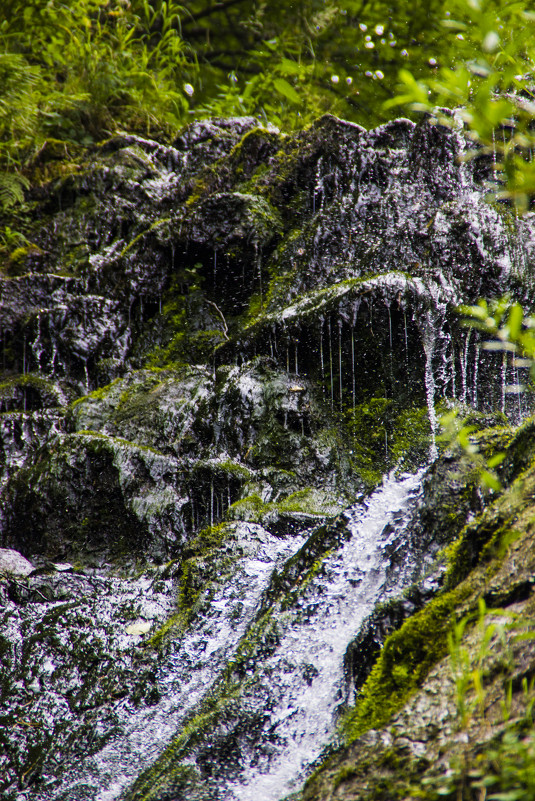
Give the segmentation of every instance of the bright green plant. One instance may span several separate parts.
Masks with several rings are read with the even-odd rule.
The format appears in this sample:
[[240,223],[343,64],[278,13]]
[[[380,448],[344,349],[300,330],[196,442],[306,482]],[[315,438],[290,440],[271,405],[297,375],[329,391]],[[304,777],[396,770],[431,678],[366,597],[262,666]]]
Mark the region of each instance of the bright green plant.
[[441,433],[437,438],[438,442],[442,443],[447,447],[453,445],[459,446],[477,470],[479,482],[493,492],[501,492],[502,486],[495,469],[503,462],[505,456],[504,452],[497,452],[487,459],[481,452],[474,434],[478,431],[477,427],[466,423],[462,410],[455,408],[440,417]]
[[[490,801],[525,801],[535,798],[535,736],[532,729],[532,714],[535,697],[533,692],[534,682],[524,678],[522,684],[524,711],[521,717],[510,721],[513,695],[513,687],[510,678],[504,682],[504,697],[502,703],[504,727],[500,734],[484,746],[480,746],[475,754],[466,749],[452,759],[446,772],[423,780],[426,799],[455,799],[459,801],[474,801],[481,798]],[[475,717],[484,718],[487,692],[485,685],[486,663],[496,654],[498,642],[500,656],[510,668],[511,655],[506,632],[520,631],[512,640],[533,638],[533,632],[525,631],[525,622],[501,610],[488,610],[483,600],[479,600],[476,644],[466,644],[466,634],[474,618],[466,617],[454,624],[449,636],[450,659],[455,686],[458,726],[467,732]]]
[[[435,76],[418,77],[410,69],[402,69],[399,74],[400,84],[397,95],[384,105],[388,108],[404,104],[414,111],[430,113],[439,123],[451,126],[463,126],[474,143],[474,152],[465,154],[468,158],[481,153],[491,154],[494,160],[495,184],[494,197],[512,199],[519,209],[524,210],[535,191],[535,166],[531,158],[535,143],[532,121],[535,115],[535,95],[532,75],[535,64],[535,41],[532,34],[535,17],[535,11],[516,0],[453,0],[448,6],[442,22],[445,45],[440,51],[456,55],[443,61],[437,53]],[[458,109],[455,116],[444,113],[443,108]]]
[[[491,301],[481,300],[476,305],[468,306],[461,306],[459,310],[465,317],[465,324],[481,331],[490,339],[483,344],[484,349],[501,351],[505,354],[511,354],[514,366],[530,369],[530,377],[535,379],[535,317],[524,313],[523,307],[506,296],[500,299]],[[516,386],[509,387],[509,391],[522,391],[524,386]]]
[[511,616],[507,624],[491,619],[496,616],[504,617],[504,610],[488,610],[484,600],[480,598],[478,606],[477,637],[476,648],[463,644],[468,625],[474,621],[468,616],[455,623],[448,635],[448,643],[452,673],[455,685],[455,693],[459,727],[465,730],[471,717],[477,710],[484,718],[485,710],[485,688],[484,683],[485,663],[495,650],[495,641],[500,640],[502,652],[506,655],[507,649],[505,634],[507,628],[515,624]]
[[185,121],[189,105],[183,83],[196,73],[196,65],[180,35],[180,16],[184,9],[173,0],[134,0],[130,3],[111,4],[105,0],[81,0],[68,4],[38,0],[8,0],[3,6],[3,20],[0,26],[0,76],[4,90],[0,105],[0,158],[6,163],[17,164],[46,138],[90,144],[122,125],[147,130],[169,126],[176,127]]
[[[475,305],[459,307],[459,311],[464,317],[464,325],[481,331],[486,338],[481,347],[487,350],[502,352],[504,360],[509,358],[515,368],[529,369],[529,382],[535,380],[535,316],[525,315],[522,305],[505,296],[492,301],[481,300]],[[478,469],[481,483],[490,489],[497,492],[501,490],[501,484],[495,469],[503,462],[504,454],[499,452],[487,459],[483,456],[474,437],[475,427],[464,423],[460,409],[453,409],[441,418],[442,433],[439,439],[447,445],[457,444]],[[505,392],[520,393],[528,389],[527,384],[513,384],[505,387]]]

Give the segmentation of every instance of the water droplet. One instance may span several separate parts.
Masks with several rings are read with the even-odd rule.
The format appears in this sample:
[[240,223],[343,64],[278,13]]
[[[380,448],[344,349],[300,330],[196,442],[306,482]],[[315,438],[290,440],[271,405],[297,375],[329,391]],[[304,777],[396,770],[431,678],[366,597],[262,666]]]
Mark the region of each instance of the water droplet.
[[494,52],[498,47],[500,43],[500,38],[498,34],[494,31],[489,31],[486,35],[482,43],[482,49],[486,52]]
[[189,83],[185,83],[183,87],[185,92],[189,97],[193,96],[194,92],[194,87]]
[[431,66],[435,66],[437,64],[437,60],[435,58],[431,58],[429,59],[429,63]]
[[375,47],[374,43],[370,41],[365,43],[365,48],[369,49],[373,49]]
[[354,80],[350,77],[347,77],[346,80],[347,85],[351,85],[353,81]]
[[363,23],[360,23],[359,26],[360,30],[364,32],[367,30],[367,25]]
[[380,80],[384,78],[384,73],[380,70],[376,70],[374,74],[376,78]]
[[150,630],[151,626],[151,622],[141,622],[137,623],[131,624],[126,627],[126,633],[132,635],[141,635],[146,633]]
[[379,36],[381,36],[384,32],[384,26],[381,24],[377,24],[375,27],[375,33]]
[[331,82],[334,84],[338,84],[339,82],[339,76],[335,74],[331,75]]

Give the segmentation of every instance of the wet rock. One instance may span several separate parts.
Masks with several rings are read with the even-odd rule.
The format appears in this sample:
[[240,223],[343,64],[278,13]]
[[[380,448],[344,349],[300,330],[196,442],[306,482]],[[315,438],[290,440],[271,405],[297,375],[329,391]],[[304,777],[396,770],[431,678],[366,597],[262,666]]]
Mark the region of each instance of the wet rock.
[[34,565],[17,551],[12,549],[0,548],[0,574],[5,575],[19,576],[24,577],[29,575],[34,569]]
[[[481,348],[478,334],[461,327],[454,307],[508,291],[528,304],[533,299],[534,217],[517,220],[505,205],[489,205],[485,200],[492,164],[462,158],[471,145],[459,130],[401,119],[370,131],[327,115],[306,130],[288,136],[251,118],[194,122],[169,145],[124,133],[89,150],[72,173],[32,188],[26,218],[7,221],[32,243],[0,276],[0,543],[38,565],[31,574],[12,574],[0,580],[1,725],[0,790],[9,801],[94,799],[101,789],[133,798],[228,798],[233,783],[264,775],[286,748],[282,726],[304,715],[301,690],[330,700],[323,733],[298,759],[315,758],[333,730],[332,717],[353,703],[340,666],[347,643],[346,674],[361,689],[375,674],[374,660],[409,647],[394,638],[407,630],[415,652],[383,679],[399,682],[380,706],[390,709],[410,674],[416,701],[406,714],[396,707],[400,732],[360,733],[359,747],[381,777],[393,776],[400,759],[414,778],[437,761],[432,732],[442,724],[445,749],[455,729],[442,662],[448,617],[469,605],[468,596],[448,596],[480,569],[471,609],[481,593],[488,603],[529,604],[533,580],[528,559],[517,574],[507,559],[492,575],[482,575],[505,542],[501,533],[517,523],[531,490],[532,430],[495,429],[478,438],[484,456],[504,449],[502,506],[480,489],[476,467],[452,452],[435,461],[421,490],[406,491],[420,510],[408,519],[396,493],[419,476],[388,477],[376,496],[370,494],[390,471],[416,470],[434,454],[435,402],[455,402],[518,419],[528,411],[528,401],[504,392],[508,383],[519,383],[518,367]],[[321,793],[361,793],[368,777],[362,761],[354,768],[363,784],[350,784],[356,747],[347,746],[335,775],[327,774]],[[436,650],[428,654],[417,616],[437,608]],[[370,528],[379,550],[358,552],[357,519]],[[389,521],[367,512],[389,491],[394,499]],[[456,539],[445,574],[439,550]],[[355,547],[358,558],[349,571],[341,557]],[[342,618],[345,640],[327,640]],[[340,664],[329,674],[326,654],[337,652]],[[372,616],[363,598],[386,601]],[[497,415],[480,426],[504,424]]]

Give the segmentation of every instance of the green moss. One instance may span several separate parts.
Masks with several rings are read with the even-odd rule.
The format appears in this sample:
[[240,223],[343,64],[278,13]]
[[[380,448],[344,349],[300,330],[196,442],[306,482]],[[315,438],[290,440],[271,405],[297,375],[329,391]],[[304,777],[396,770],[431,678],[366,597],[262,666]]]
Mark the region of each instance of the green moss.
[[32,388],[49,394],[56,395],[57,391],[56,385],[51,381],[39,375],[31,373],[13,376],[0,382],[0,397],[8,397],[14,388]]
[[232,520],[244,520],[258,523],[262,522],[270,509],[270,505],[263,502],[259,495],[253,493],[237,501],[230,506],[227,512],[228,518]]
[[353,470],[360,478],[368,489],[373,489],[382,481],[383,475],[396,466],[401,470],[413,470],[425,462],[428,456],[430,439],[430,427],[427,407],[413,408],[399,410],[394,401],[383,397],[372,397],[344,413],[343,423],[351,442],[351,464]]
[[422,610],[404,622],[400,628],[389,636],[369,676],[362,688],[354,709],[347,713],[341,725],[341,731],[348,744],[370,728],[381,728],[406,702],[422,683],[432,666],[447,654],[447,635],[456,609],[471,593],[470,587],[463,586],[437,597]]
[[278,519],[282,515],[305,515],[322,519],[335,517],[340,512],[344,502],[339,495],[319,490],[314,487],[306,487],[285,495],[277,502],[264,502],[259,494],[255,492],[250,493],[230,506],[227,512],[228,519],[246,521],[266,524]]
[[88,401],[102,401],[109,395],[113,387],[120,383],[122,379],[117,377],[114,381],[102,387],[98,388],[87,395],[81,397],[72,402],[69,408],[72,410],[84,403]]
[[153,223],[147,229],[143,231],[131,240],[121,251],[120,256],[122,258],[128,254],[134,247],[152,232],[157,229],[167,224],[171,220],[168,218],[161,218]]

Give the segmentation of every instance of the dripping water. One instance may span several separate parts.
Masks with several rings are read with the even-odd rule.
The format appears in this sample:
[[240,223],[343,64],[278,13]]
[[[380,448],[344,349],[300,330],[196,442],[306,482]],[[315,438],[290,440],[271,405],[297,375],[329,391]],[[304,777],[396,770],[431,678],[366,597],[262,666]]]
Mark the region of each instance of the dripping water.
[[472,330],[473,329],[469,329],[466,336],[461,361],[461,369],[462,391],[461,401],[465,403],[467,402],[468,382],[467,372],[468,368],[468,354]]
[[338,366],[339,370],[339,393],[340,411],[342,411],[343,389],[342,383],[343,379],[342,366],[342,323],[340,318],[338,322],[338,326],[339,336],[338,340],[339,349],[338,347],[339,362]]
[[352,396],[353,414],[355,411],[356,390],[355,377],[355,359],[354,336],[354,326],[352,326],[351,337],[351,346],[352,368]]
[[501,408],[502,414],[505,414],[506,387],[507,379],[507,353],[505,350],[502,355],[501,376]]
[[324,364],[323,341],[323,329],[324,321],[322,318],[321,322],[320,333],[320,357],[321,375],[323,392],[325,392],[325,377]]
[[436,443],[437,421],[437,417],[434,404],[435,400],[435,384],[432,361],[435,353],[436,339],[436,330],[440,330],[434,314],[428,311],[422,333],[424,351],[426,360],[425,367],[425,381],[426,395],[431,432],[430,460],[437,459],[438,453]]
[[474,408],[478,408],[478,377],[480,357],[480,348],[477,344],[475,348],[474,363],[473,390],[473,402]]
[[330,389],[331,405],[332,409],[334,405],[334,390],[333,367],[332,340],[331,333],[331,322],[329,317],[328,324],[329,355],[330,373]]

